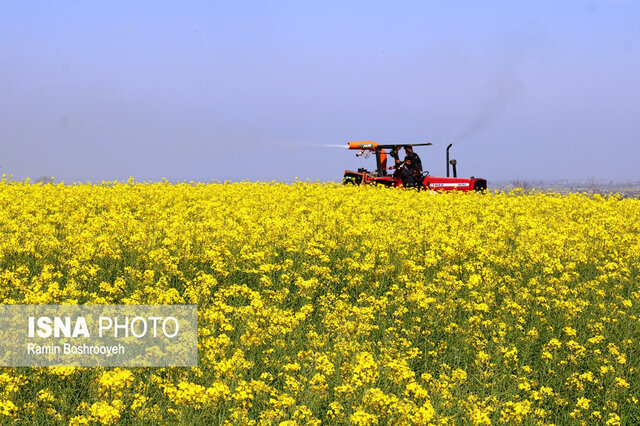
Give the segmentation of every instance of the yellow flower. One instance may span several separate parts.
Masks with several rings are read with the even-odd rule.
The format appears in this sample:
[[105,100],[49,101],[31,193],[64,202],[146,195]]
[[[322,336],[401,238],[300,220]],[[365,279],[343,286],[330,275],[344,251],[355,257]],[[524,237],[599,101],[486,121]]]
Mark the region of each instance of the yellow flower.
[[14,417],[18,408],[12,401],[6,400],[0,400],[0,415],[11,417]]
[[78,416],[72,417],[69,421],[69,425],[72,426],[78,426],[87,425],[89,424],[89,420],[86,416],[80,415]]
[[378,424],[377,416],[367,413],[362,410],[356,410],[349,418],[350,422],[355,425],[359,426],[363,426],[375,424]]
[[629,383],[623,378],[617,377],[615,378],[616,386],[624,389],[628,389],[630,387]]
[[115,407],[104,401],[100,401],[93,404],[90,408],[90,412],[92,417],[97,421],[103,424],[109,425],[114,423],[120,419],[120,410]]
[[576,408],[580,409],[581,410],[588,410],[590,405],[590,403],[589,399],[583,397],[579,397],[576,404]]

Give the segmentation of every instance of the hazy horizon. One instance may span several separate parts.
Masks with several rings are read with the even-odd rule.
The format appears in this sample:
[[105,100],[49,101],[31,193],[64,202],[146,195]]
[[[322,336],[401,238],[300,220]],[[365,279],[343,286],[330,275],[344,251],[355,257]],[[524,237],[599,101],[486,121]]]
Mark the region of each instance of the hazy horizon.
[[211,3],[207,2],[24,2],[0,0],[0,173],[13,174],[15,179],[55,176],[56,181],[145,180],[197,181],[226,180],[310,180],[339,181],[345,169],[374,168],[374,159],[355,158],[354,151],[324,145],[345,145],[350,140],[372,140],[382,143],[434,143],[417,151],[432,176],[445,173],[445,147],[452,142],[460,176],[478,176],[493,180],[637,180],[640,133],[640,54],[639,3],[631,1],[538,2],[526,4],[503,1],[475,2],[325,2],[316,4],[256,2]]

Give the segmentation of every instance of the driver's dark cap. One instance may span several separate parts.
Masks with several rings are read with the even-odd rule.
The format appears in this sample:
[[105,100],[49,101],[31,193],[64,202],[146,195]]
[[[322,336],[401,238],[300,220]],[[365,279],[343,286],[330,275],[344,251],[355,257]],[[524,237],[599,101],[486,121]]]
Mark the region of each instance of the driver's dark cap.
[[410,145],[404,145],[404,149],[411,149],[412,151],[413,147]]

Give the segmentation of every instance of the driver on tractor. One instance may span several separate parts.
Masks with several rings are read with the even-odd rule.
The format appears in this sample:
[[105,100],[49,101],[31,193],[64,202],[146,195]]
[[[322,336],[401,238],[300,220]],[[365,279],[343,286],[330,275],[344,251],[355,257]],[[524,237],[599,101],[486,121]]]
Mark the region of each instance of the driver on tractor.
[[400,146],[398,146],[391,151],[390,154],[395,160],[395,166],[390,167],[389,169],[398,169],[403,163],[407,161],[407,159],[411,159],[412,164],[415,169],[422,173],[422,166],[420,157],[415,153],[411,145],[404,145],[405,153],[405,158],[404,162],[400,161],[398,153]]
[[402,181],[404,187],[412,187],[419,186],[422,176],[422,166],[420,157],[413,151],[413,147],[409,145],[405,145],[404,147],[406,155],[404,161],[400,161],[398,153],[400,146],[398,146],[391,151],[390,154],[395,160],[395,166],[390,167],[389,169],[397,169],[394,173],[394,177],[399,177]]

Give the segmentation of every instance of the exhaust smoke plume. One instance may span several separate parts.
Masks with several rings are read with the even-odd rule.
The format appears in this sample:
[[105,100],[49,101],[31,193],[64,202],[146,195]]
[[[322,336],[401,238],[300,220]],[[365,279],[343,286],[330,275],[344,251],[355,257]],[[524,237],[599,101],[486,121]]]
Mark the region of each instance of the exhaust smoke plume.
[[494,121],[503,114],[510,104],[522,97],[524,90],[522,82],[515,77],[510,79],[500,81],[496,86],[493,97],[484,102],[475,113],[473,118],[465,128],[455,137],[454,142],[459,143],[468,139],[487,127]]
[[[477,101],[468,111],[468,121],[452,142],[459,143],[473,137],[491,125],[504,114],[506,110],[523,97],[525,86],[523,82],[522,73],[523,68],[530,67],[543,59],[551,44],[549,37],[543,27],[534,24],[515,31],[502,33],[494,40],[486,58],[488,66],[486,70],[492,76],[489,80],[481,81],[476,81],[476,85],[484,85],[484,100]],[[482,94],[474,99],[483,99]]]

